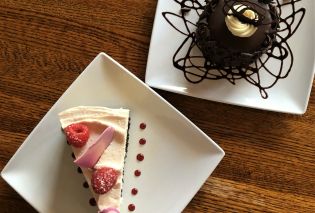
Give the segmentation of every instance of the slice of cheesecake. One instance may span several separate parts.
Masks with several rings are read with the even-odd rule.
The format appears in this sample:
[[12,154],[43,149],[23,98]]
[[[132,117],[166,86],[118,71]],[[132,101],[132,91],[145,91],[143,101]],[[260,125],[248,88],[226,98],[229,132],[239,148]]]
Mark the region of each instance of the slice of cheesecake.
[[86,106],[79,106],[62,111],[59,115],[60,121],[68,142],[71,146],[74,154],[76,158],[74,162],[76,165],[80,166],[95,199],[98,207],[101,212],[119,212],[121,201],[122,183],[124,163],[125,159],[129,117],[129,110],[125,109],[112,109],[104,107]]

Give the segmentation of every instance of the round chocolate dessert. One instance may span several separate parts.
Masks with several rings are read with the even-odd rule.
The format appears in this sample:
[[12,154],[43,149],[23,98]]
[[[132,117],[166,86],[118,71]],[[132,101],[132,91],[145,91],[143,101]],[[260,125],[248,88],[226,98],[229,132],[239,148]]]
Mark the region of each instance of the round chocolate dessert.
[[272,0],[209,0],[197,24],[196,39],[196,44],[201,50],[206,60],[208,60],[217,67],[228,68],[246,67],[253,62],[269,49],[273,46],[279,24],[279,17],[275,8],[272,4]]

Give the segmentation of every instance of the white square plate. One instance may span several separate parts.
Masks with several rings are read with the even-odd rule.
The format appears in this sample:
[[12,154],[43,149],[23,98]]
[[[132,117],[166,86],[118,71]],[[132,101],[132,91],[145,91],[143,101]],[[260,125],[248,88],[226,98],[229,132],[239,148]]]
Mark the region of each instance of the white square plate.
[[[76,172],[76,168],[72,162],[70,147],[66,144],[57,115],[60,112],[68,108],[81,105],[105,106],[115,108],[125,107],[131,110],[131,123],[129,131],[129,149],[127,156],[125,169],[122,212],[127,212],[128,203],[134,203],[136,207],[136,212],[169,213],[179,212],[185,207],[209,176],[224,156],[224,151],[197,127],[155,92],[114,60],[105,54],[101,52],[60,98],[44,117],[28,137],[3,170],[1,174],[4,179],[26,200],[36,209],[40,212],[78,212],[97,212],[97,208],[89,206],[90,191],[82,187],[84,177]],[[140,163],[136,161],[136,155],[139,151],[145,155],[145,161]],[[144,131],[140,131],[139,126],[141,121],[146,121],[147,127]],[[143,172],[140,177],[134,178],[134,169],[139,169]],[[138,140],[143,137],[147,139],[147,144],[140,147]],[[134,187],[138,188],[139,192],[136,196],[131,196],[130,190]]]
[[[173,92],[195,97],[231,104],[255,108],[289,113],[302,114],[306,111],[311,90],[314,73],[315,46],[314,42],[315,36],[315,27],[314,23],[315,17],[315,1],[309,0],[304,0],[295,4],[298,8],[302,7],[306,8],[306,14],[299,28],[293,36],[288,41],[293,52],[294,58],[293,67],[288,77],[284,79],[280,79],[275,86],[267,90],[269,98],[263,99],[260,94],[258,88],[250,84],[244,80],[236,80],[236,86],[224,79],[218,80],[209,80],[205,79],[201,83],[195,84],[190,83],[186,80],[182,71],[177,69],[173,65],[173,56],[176,51],[183,42],[186,36],[175,30],[166,20],[163,16],[161,12],[171,12],[181,16],[180,4],[175,2],[182,2],[182,0],[159,0],[158,2],[152,34],[146,72],[145,82],[149,85],[153,87]],[[192,10],[186,14],[185,18],[195,24],[199,17]],[[172,24],[185,31],[185,25],[181,18],[171,19]],[[283,14],[286,15],[291,10],[291,6],[283,6]],[[183,55],[187,50],[189,45],[184,45],[182,49]],[[188,23],[188,27],[194,32],[194,26]],[[269,67],[279,67],[269,62]],[[200,2],[205,2],[202,0],[197,0]]]

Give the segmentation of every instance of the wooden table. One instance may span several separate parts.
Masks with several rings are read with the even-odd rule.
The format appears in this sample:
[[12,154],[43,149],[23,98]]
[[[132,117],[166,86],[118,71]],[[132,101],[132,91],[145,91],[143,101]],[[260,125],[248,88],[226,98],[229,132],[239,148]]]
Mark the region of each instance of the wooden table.
[[[80,73],[99,52],[104,51],[144,81],[146,62],[157,1],[151,0],[98,0],[63,0],[59,1],[47,0],[1,0],[0,5],[0,150],[0,169],[2,169],[23,141],[50,108]],[[307,112],[302,116],[284,114],[245,108],[202,100],[157,90],[160,94],[190,119],[225,150],[226,155],[222,162],[189,204],[184,212],[263,212],[315,212],[315,93],[311,95]],[[35,210],[1,179],[0,184],[0,212],[35,212]]]

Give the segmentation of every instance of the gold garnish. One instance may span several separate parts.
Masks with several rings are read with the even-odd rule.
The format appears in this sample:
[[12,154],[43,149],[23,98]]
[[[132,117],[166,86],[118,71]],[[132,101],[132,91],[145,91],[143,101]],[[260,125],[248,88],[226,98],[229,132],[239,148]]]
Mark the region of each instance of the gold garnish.
[[256,16],[255,12],[252,10],[248,9],[244,11],[243,15],[248,18],[252,20],[254,20]]

